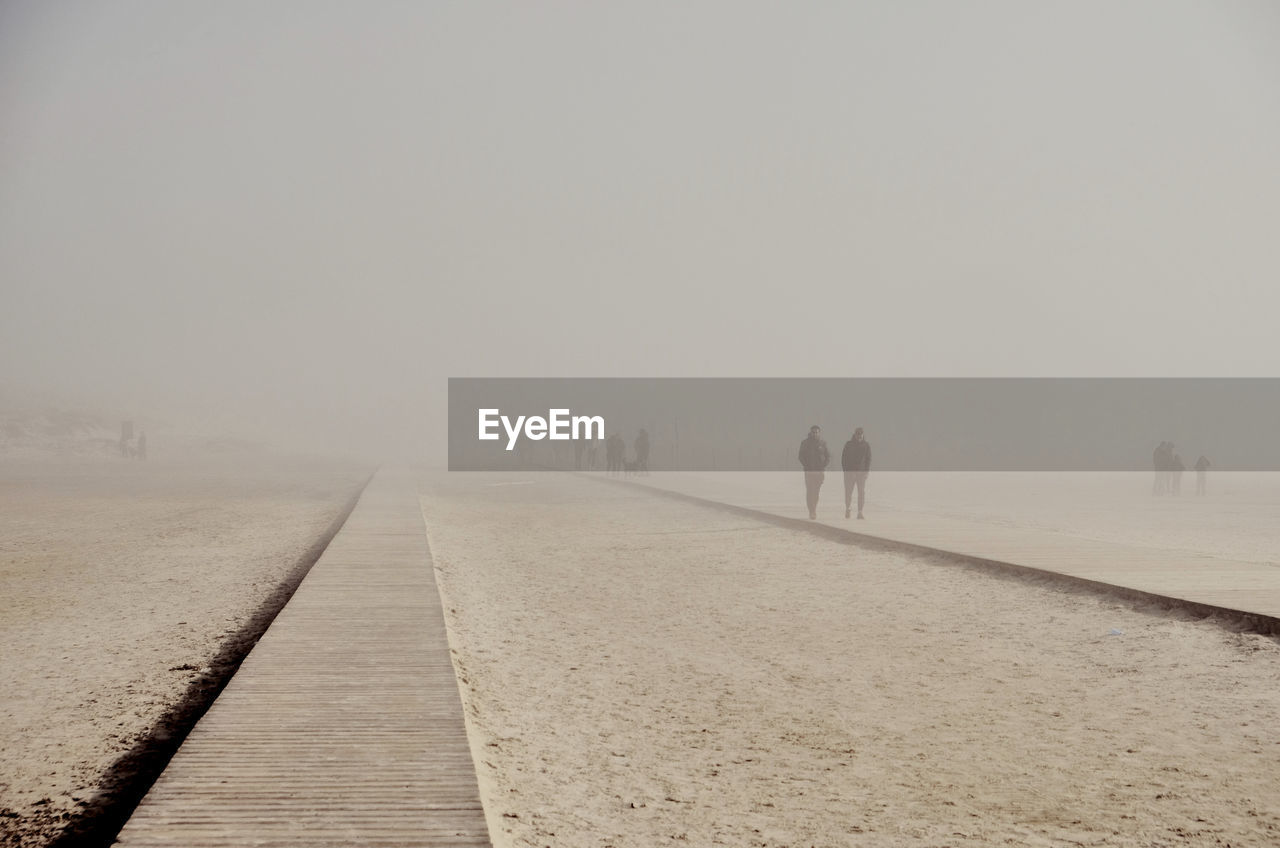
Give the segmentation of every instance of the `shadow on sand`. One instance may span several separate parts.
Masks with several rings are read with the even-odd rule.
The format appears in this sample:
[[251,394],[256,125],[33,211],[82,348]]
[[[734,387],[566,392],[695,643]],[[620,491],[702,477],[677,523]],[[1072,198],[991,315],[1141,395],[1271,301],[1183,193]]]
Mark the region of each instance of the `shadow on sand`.
[[580,475],[604,484],[638,488],[655,496],[692,503],[793,530],[808,533],[837,542],[873,551],[910,554],[925,557],[941,564],[964,567],[999,577],[1050,586],[1066,591],[1123,600],[1136,609],[1184,616],[1190,619],[1210,621],[1232,632],[1252,632],[1280,639],[1280,618],[1237,610],[1158,594],[1004,561],[930,547],[849,530],[816,521],[794,518],[626,480]]

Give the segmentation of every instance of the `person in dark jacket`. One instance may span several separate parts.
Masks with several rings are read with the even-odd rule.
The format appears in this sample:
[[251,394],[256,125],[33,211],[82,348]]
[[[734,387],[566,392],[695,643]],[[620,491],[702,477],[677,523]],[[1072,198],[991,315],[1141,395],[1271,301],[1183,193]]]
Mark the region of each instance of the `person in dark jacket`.
[[852,495],[856,486],[858,496],[857,509],[857,519],[863,519],[866,480],[871,467],[871,445],[865,440],[863,428],[858,427],[851,438],[845,445],[842,452],[842,467],[844,475],[845,501],[846,505],[845,518],[851,517]]
[[817,424],[810,428],[808,437],[801,444],[798,457],[804,471],[806,490],[806,498],[810,519],[816,519],[816,509],[820,490],[825,478],[825,469],[829,463],[830,455],[826,442],[821,438],[821,429]]

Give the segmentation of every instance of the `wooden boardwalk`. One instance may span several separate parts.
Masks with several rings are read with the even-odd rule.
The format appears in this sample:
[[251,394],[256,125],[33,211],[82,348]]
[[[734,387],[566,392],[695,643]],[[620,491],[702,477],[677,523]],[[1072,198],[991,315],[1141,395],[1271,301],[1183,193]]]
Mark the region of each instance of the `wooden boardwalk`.
[[[1257,630],[1280,636],[1280,564],[1237,560],[1204,552],[1172,551],[1155,547],[1096,540],[1040,529],[1011,527],[977,520],[926,514],[878,511],[870,522],[843,520],[841,503],[826,505],[819,521],[804,518],[803,491],[786,504],[760,497],[762,492],[736,488],[711,476],[673,475],[625,481],[664,495],[690,500],[867,547],[932,554],[1011,571],[1030,571],[1060,577],[1076,584],[1205,614],[1224,613]],[[837,477],[831,499],[838,502],[842,495]]]
[[368,486],[351,516],[220,696],[192,732],[117,838],[120,846],[473,846],[490,844],[413,476],[379,472]]

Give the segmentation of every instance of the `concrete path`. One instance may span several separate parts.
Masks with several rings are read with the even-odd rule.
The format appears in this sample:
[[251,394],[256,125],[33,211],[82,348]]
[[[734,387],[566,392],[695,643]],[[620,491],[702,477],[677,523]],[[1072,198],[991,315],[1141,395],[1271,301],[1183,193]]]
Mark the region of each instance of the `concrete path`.
[[877,512],[872,521],[843,520],[839,475],[829,474],[833,485],[817,522],[804,517],[803,492],[798,483],[790,501],[778,502],[775,493],[729,474],[714,475],[675,474],[623,480],[625,484],[648,487],[656,493],[692,499],[857,544],[946,555],[970,562],[1048,573],[1097,588],[1114,587],[1121,594],[1146,599],[1175,601],[1175,606],[1206,614],[1223,612],[1244,617],[1247,626],[1280,636],[1280,565],[1271,562],[1241,561],[1204,552],[1174,551],[1148,546],[1096,540],[1066,534],[917,512]]
[[368,486],[351,516],[220,696],[199,722],[118,837],[121,846],[473,846],[490,844],[413,476],[379,472]]

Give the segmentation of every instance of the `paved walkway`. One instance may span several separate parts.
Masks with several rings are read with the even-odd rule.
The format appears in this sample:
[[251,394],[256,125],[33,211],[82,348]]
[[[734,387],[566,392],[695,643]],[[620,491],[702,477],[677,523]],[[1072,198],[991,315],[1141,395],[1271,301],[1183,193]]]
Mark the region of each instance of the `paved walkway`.
[[490,845],[413,476],[378,472],[343,527],[220,696],[199,722],[118,837],[120,846],[469,846]]
[[[826,519],[811,522],[803,516],[802,490],[784,505],[776,501],[775,495],[733,480],[734,475],[703,475],[681,474],[625,480],[627,484],[647,487],[658,493],[689,499],[849,542],[874,547],[933,553],[1010,570],[1027,570],[1060,576],[1080,585],[1119,590],[1118,594],[1151,600],[1205,614],[1228,613],[1256,629],[1280,636],[1280,566],[1186,551],[1174,552],[1154,547],[1095,540],[1037,529],[1010,527],[982,521],[916,513],[894,515],[878,512],[873,522],[844,521],[840,504],[825,506]],[[829,497],[842,498],[838,475],[828,475],[835,484]]]

